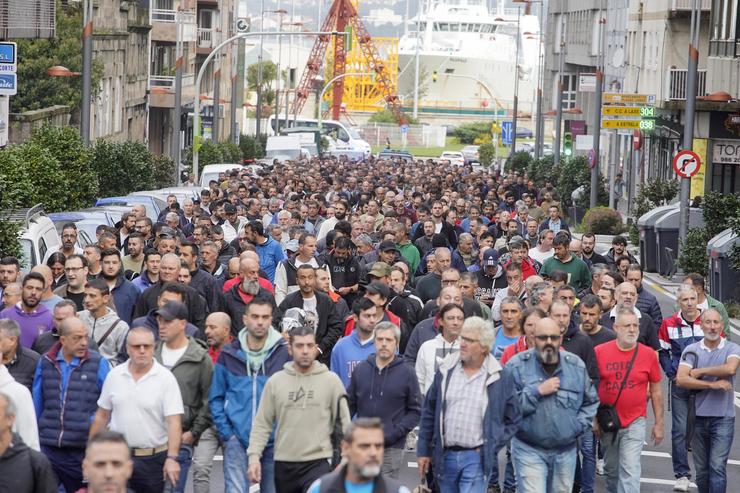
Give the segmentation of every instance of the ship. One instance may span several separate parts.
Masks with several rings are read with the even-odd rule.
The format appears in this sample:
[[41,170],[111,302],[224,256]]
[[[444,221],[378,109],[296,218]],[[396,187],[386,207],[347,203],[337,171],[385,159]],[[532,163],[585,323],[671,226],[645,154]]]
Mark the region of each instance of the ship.
[[[413,105],[417,55],[419,59],[419,113],[462,115],[495,115],[504,117],[512,114],[518,65],[518,112],[532,114],[535,102],[540,59],[540,23],[537,16],[527,14],[525,9],[504,9],[502,0],[495,10],[491,11],[484,0],[423,0],[416,16],[408,20],[405,32],[399,40],[398,55],[398,93],[405,108],[410,109]],[[517,38],[519,42],[517,61]]]

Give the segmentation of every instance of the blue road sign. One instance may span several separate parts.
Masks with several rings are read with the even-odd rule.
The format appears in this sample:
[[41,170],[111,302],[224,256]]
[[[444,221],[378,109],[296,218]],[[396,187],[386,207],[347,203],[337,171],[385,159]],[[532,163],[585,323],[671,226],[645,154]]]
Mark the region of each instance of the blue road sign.
[[5,64],[16,64],[16,53],[17,47],[16,43],[12,42],[0,42],[0,63]]
[[17,79],[15,73],[10,73],[8,74],[0,74],[0,95],[11,96],[17,94]]
[[408,132],[409,128],[410,127],[406,124],[402,124],[400,127],[400,132],[404,134]]
[[504,121],[501,126],[502,132],[502,143],[505,145],[512,145],[513,129],[513,121]]

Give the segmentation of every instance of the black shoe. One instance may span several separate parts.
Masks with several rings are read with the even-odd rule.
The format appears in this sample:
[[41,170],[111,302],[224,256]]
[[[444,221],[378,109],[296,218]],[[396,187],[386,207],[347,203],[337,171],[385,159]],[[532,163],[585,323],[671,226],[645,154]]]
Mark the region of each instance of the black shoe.
[[489,485],[487,488],[487,492],[485,493],[501,493],[501,489],[500,489],[499,485]]

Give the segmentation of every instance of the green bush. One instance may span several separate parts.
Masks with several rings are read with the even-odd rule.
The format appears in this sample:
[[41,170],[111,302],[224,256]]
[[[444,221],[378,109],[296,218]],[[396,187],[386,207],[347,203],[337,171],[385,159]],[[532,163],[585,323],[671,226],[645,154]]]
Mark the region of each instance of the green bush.
[[9,186],[2,189],[2,195],[10,194],[14,207],[31,207],[39,203],[43,203],[47,211],[62,211],[67,209],[66,192],[69,186],[62,171],[61,163],[45,148],[37,142],[28,142],[24,144],[9,146],[0,152],[0,174]]
[[584,232],[590,232],[594,234],[611,235],[616,235],[621,234],[624,230],[622,218],[620,214],[613,209],[606,207],[597,207],[587,211],[582,222],[582,228]]
[[[8,220],[7,214],[17,206],[17,187],[13,186],[2,168],[0,168],[0,257],[9,256],[19,257],[20,253],[20,246],[17,239],[20,228],[20,224]],[[4,151],[0,151],[1,156]]]
[[519,151],[512,154],[508,159],[505,166],[505,171],[517,171],[520,175],[526,172],[532,161],[532,156],[528,152],[524,151]]
[[558,167],[554,166],[554,158],[551,154],[550,156],[545,156],[537,160],[532,160],[527,170],[529,178],[533,180],[536,183],[541,183],[543,184],[547,181],[554,184],[557,184],[558,171]]
[[695,272],[707,277],[708,272],[708,259],[706,253],[706,249],[707,243],[710,238],[706,228],[695,228],[689,230],[685,239],[678,239],[681,242],[680,253],[677,259],[677,265],[685,272]]
[[161,154],[163,155],[152,155],[152,177],[154,184],[154,188],[158,189],[175,186],[177,182],[175,178],[175,164],[169,155]]
[[101,197],[125,195],[137,190],[146,190],[155,188],[153,169],[153,156],[145,144],[138,142],[116,142],[104,140],[97,140],[93,149],[93,156],[92,165],[99,177],[99,193]]
[[[385,123],[398,124],[399,122],[396,116],[392,111],[387,109],[383,109],[378,111],[369,117],[368,122],[373,123]],[[412,117],[405,113],[403,115],[408,125],[409,124],[418,124],[419,120]]]
[[490,134],[491,130],[491,121],[477,121],[479,122],[466,123],[454,129],[454,134],[462,144],[474,144],[475,139],[479,137],[482,134]]
[[639,186],[637,194],[635,198],[635,206],[633,209],[633,222],[635,225],[640,217],[656,207],[666,205],[674,198],[678,192],[678,180],[664,180],[660,178],[656,178],[648,181]]
[[708,233],[710,239],[729,227],[728,223],[728,219],[740,217],[740,197],[734,194],[723,194],[713,191],[705,194],[702,206],[702,214]]
[[479,150],[479,158],[482,165],[487,167],[491,165],[494,159],[496,151],[492,143],[488,143],[480,145]]
[[218,145],[221,149],[221,153],[225,163],[242,163],[242,157],[240,148],[237,145],[230,141],[219,142]]
[[[581,207],[588,207],[590,203],[591,171],[586,158],[582,156],[578,156],[574,158],[563,160],[558,167],[557,187],[556,188],[558,197],[565,208],[573,206],[571,195],[576,189],[584,185],[584,190],[580,200],[575,205]],[[597,199],[597,205],[606,205],[608,202],[608,195],[603,177],[599,173],[599,187]]]
[[242,159],[257,159],[263,157],[264,153],[263,147],[260,141],[254,137],[242,134],[240,135],[239,144]]

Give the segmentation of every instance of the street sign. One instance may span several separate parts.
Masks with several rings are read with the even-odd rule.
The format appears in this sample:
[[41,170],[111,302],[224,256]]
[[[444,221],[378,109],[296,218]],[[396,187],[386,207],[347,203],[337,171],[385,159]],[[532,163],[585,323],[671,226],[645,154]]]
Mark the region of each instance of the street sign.
[[602,120],[602,128],[607,129],[638,129],[648,131],[654,130],[655,125],[655,121],[651,119],[616,119],[612,120]]
[[595,92],[596,88],[596,75],[592,73],[585,73],[579,75],[578,92]]
[[713,162],[720,164],[730,164],[735,165],[740,164],[740,143],[728,140],[726,141],[715,141],[712,146]]
[[400,127],[400,130],[402,134],[406,134],[408,132],[409,128],[410,127],[406,124],[402,124]]
[[653,94],[642,94],[620,93],[603,93],[603,103],[615,103],[634,104],[653,105],[656,101],[656,96]]
[[505,145],[512,145],[513,129],[513,125],[512,121],[505,121],[501,123],[502,137],[502,143]]
[[673,158],[673,165],[674,171],[682,178],[690,178],[698,172],[701,166],[701,159],[695,152],[688,150],[682,150]]
[[17,94],[17,79],[15,73],[5,73],[0,75],[0,95],[12,96]]
[[14,42],[0,42],[0,64],[10,64],[15,65],[17,62],[17,44]]
[[602,106],[601,112],[602,116],[629,116],[640,117],[642,108],[637,106],[633,107],[619,106]]
[[588,164],[590,169],[593,169],[596,163],[596,154],[595,149],[591,148],[588,153]]
[[593,148],[593,135],[575,135],[575,151],[586,151]]

